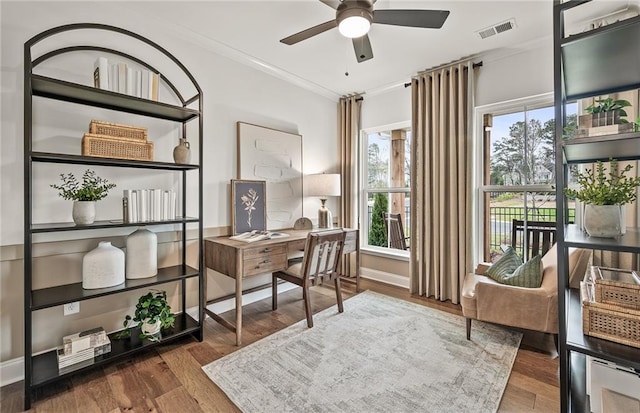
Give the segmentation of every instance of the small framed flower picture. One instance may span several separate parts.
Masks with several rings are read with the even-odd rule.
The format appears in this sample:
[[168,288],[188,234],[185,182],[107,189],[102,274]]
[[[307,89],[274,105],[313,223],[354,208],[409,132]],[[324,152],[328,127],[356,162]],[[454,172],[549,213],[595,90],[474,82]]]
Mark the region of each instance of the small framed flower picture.
[[232,235],[235,235],[256,230],[257,231],[266,231],[266,181],[231,179],[231,186],[232,212]]

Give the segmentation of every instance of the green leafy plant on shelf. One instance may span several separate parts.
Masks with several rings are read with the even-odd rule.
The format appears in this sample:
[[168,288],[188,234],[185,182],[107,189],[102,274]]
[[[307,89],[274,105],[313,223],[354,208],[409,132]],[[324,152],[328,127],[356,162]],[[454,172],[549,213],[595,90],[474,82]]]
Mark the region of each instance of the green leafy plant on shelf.
[[59,190],[59,196],[66,200],[81,201],[98,201],[106,197],[111,189],[115,188],[117,184],[109,183],[106,179],[98,177],[95,171],[87,169],[83,174],[81,183],[72,173],[64,174],[60,174],[62,182],[61,185],[54,184],[50,185],[53,188]]
[[636,189],[640,184],[640,177],[629,177],[625,175],[634,168],[629,164],[620,171],[617,159],[610,159],[610,164],[608,172],[606,171],[603,162],[597,161],[595,169],[588,169],[583,173],[577,173],[577,180],[580,189],[565,188],[565,193],[568,197],[578,199],[586,204],[599,205],[622,205],[630,203],[637,199]]
[[167,295],[165,291],[153,290],[139,298],[133,317],[126,315],[123,325],[124,329],[119,332],[114,337],[118,339],[131,337],[131,330],[137,327],[141,327],[140,338],[152,341],[159,341],[158,333],[146,333],[144,329],[144,324],[152,325],[159,322],[161,329],[173,327],[175,322],[175,315],[171,312],[171,308],[167,301]]
[[[631,106],[630,102],[626,100],[615,100],[612,98],[607,98],[603,99],[596,99],[594,103],[588,106],[585,110],[588,114],[592,114],[608,112],[618,110],[621,116],[627,116],[626,111],[622,108]],[[620,122],[627,123],[628,121],[622,118]]]

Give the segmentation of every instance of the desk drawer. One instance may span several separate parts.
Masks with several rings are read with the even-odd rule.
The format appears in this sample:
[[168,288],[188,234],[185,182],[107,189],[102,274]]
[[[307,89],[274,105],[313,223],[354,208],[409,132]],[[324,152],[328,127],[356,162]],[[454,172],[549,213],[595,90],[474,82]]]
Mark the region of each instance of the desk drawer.
[[280,254],[286,254],[287,250],[287,246],[282,244],[280,245],[262,246],[249,249],[246,249],[243,254],[245,262],[250,259]]
[[244,265],[244,271],[245,277],[260,274],[273,272],[279,270],[285,269],[287,265],[287,258],[286,249],[283,249],[283,252],[278,254],[273,253],[269,253],[253,258],[247,259],[246,256],[243,263]]

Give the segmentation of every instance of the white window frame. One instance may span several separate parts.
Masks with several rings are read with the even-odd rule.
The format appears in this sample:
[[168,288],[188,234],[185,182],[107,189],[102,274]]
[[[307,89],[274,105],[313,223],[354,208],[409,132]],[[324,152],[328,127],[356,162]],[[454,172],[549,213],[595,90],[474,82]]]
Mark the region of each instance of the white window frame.
[[409,262],[409,251],[403,251],[396,249],[368,245],[368,237],[369,229],[368,216],[367,193],[397,193],[401,192],[411,194],[410,188],[377,188],[369,190],[367,187],[367,167],[368,153],[367,138],[369,134],[402,129],[411,129],[411,120],[363,129],[360,132],[360,163],[360,178],[358,195],[359,199],[360,209],[359,213],[361,218],[360,220],[361,230],[360,242],[361,246],[360,251],[372,255],[405,261]]
[[473,225],[474,255],[473,259],[476,263],[483,262],[484,252],[484,218],[485,211],[483,199],[486,192],[555,192],[555,182],[551,184],[538,184],[513,186],[493,185],[485,185],[483,181],[484,173],[484,134],[483,125],[484,115],[489,114],[496,116],[522,111],[533,110],[554,105],[554,96],[551,92],[543,94],[475,107],[475,128],[474,151],[475,155],[474,162],[474,188],[476,188],[474,199],[474,207],[475,225]]

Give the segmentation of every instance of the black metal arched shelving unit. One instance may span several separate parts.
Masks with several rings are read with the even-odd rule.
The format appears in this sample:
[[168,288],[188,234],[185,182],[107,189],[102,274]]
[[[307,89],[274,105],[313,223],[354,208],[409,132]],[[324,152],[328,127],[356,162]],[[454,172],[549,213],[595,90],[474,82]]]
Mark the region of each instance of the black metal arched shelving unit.
[[556,190],[557,216],[561,218],[557,221],[560,385],[561,412],[590,412],[590,405],[586,390],[586,356],[592,356],[640,371],[640,349],[589,336],[583,334],[580,295],[579,291],[570,288],[568,278],[568,251],[570,247],[631,253],[640,254],[640,228],[627,228],[627,233],[617,239],[588,237],[577,225],[568,224],[568,215],[564,196],[569,166],[599,161],[607,162],[611,157],[620,160],[640,160],[640,132],[635,132],[568,140],[563,139],[567,102],[640,88],[640,15],[580,33],[567,36],[565,32],[565,12],[592,0],[554,0],[554,88],[555,114],[556,124]]
[[[124,358],[170,340],[189,335],[201,341],[203,337],[204,303],[205,284],[202,245],[203,237],[202,202],[203,180],[202,166],[203,150],[203,98],[201,88],[186,67],[169,52],[149,39],[119,27],[90,23],[80,23],[56,27],[34,36],[24,44],[24,320],[25,410],[30,408],[34,389],[52,383],[76,373]],[[33,224],[33,163],[89,165],[113,168],[133,168],[181,173],[181,212],[187,211],[187,173],[197,174],[197,217],[181,217],[168,221],[155,221],[128,223],[109,220],[81,226],[70,223]],[[92,299],[170,283],[178,283],[182,303],[174,327],[163,334],[159,342],[140,340],[134,332],[131,339],[119,340],[111,339],[112,349],[110,353],[94,358],[92,365],[64,374],[59,373],[56,351],[33,355],[33,312],[73,302]],[[33,97],[38,97],[169,121],[181,124],[184,137],[188,122],[198,122],[198,162],[190,164],[88,157],[82,155],[33,151]],[[33,289],[33,234],[94,230],[107,232],[113,228],[168,225],[173,225],[180,234],[181,251],[179,264],[158,269],[158,275],[148,279],[127,280],[119,286],[96,290],[84,290],[81,283],[59,285],[47,288]],[[118,56],[159,74],[161,81],[172,93],[179,104],[170,104],[117,93],[34,73],[34,68],[53,57],[74,52],[106,53]],[[34,58],[31,50],[42,41],[63,33],[83,30],[116,33],[164,56],[184,74],[195,91],[193,96],[185,98],[177,87],[157,69],[139,58],[115,49],[98,46],[78,45],[54,49]],[[197,268],[187,265],[187,225],[197,226]],[[197,280],[198,312],[197,319],[186,313],[187,280]],[[78,131],[78,149],[83,131]],[[83,36],[78,35],[79,43]]]

